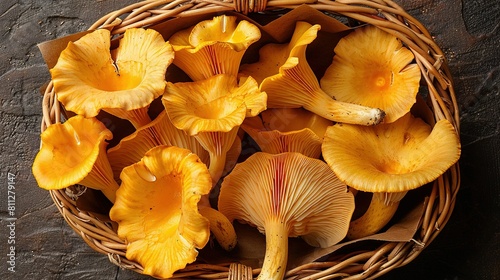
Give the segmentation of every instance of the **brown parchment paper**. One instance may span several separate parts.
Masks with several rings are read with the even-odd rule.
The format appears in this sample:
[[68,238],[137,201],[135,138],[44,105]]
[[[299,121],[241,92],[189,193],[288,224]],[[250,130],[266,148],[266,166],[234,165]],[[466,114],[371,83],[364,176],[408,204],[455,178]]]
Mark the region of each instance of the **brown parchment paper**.
[[[259,48],[268,43],[287,43],[292,36],[296,21],[306,21],[312,24],[320,24],[321,28],[317,38],[307,49],[307,58],[319,80],[332,61],[334,54],[334,48],[340,39],[352,30],[335,19],[307,6],[303,5],[287,13],[264,16],[260,14],[254,18],[235,13],[226,13],[252,22],[260,27],[262,34],[261,40],[253,44],[246,52],[242,63],[251,63],[257,61]],[[375,245],[385,241],[398,242],[409,242],[415,235],[426,205],[427,197],[430,192],[428,187],[422,187],[421,190],[410,191],[401,202],[397,213],[388,226],[379,233],[359,240],[351,241],[345,241],[327,248],[315,248],[308,245],[299,238],[290,238],[289,251],[288,269],[333,256],[337,250],[348,248],[352,245],[372,241]],[[200,251],[198,260],[209,263],[238,262],[254,267],[261,266],[265,251],[265,236],[258,232],[255,228],[235,222],[235,226],[238,236],[238,246],[231,252],[225,252],[215,244],[208,245]],[[75,41],[90,31],[86,31],[39,44],[38,46],[49,69],[55,65],[60,53],[67,45],[69,41]],[[209,14],[200,16],[174,19],[149,27],[161,33],[166,40],[175,32],[191,26],[204,19],[209,19],[218,14]],[[78,207],[84,211],[95,212],[101,217],[104,209],[89,201],[97,197],[95,193],[90,192],[81,197]],[[167,71],[166,77],[168,81],[186,81],[188,77],[173,65]],[[105,124],[113,126],[116,131],[125,126],[120,120],[113,119],[113,116],[105,115]],[[162,110],[161,102],[156,102],[152,106],[153,116]],[[115,135],[117,141],[130,132],[130,126]],[[266,21],[263,25],[259,23]]]

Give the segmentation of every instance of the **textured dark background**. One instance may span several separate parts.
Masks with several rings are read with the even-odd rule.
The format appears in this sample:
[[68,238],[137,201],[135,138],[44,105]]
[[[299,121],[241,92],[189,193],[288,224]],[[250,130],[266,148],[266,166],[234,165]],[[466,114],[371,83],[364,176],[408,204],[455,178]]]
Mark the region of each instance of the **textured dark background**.
[[[129,0],[114,1],[108,0],[51,0],[0,0],[0,133],[1,168],[0,187],[0,279],[147,279],[132,272],[122,270],[110,263],[105,256],[94,252],[67,226],[55,207],[47,192],[39,189],[31,174],[31,163],[39,147],[39,129],[41,117],[41,97],[38,90],[49,78],[48,71],[37,48],[38,43],[87,29],[90,24],[106,13],[133,2]],[[455,209],[449,222],[437,238],[415,261],[386,275],[384,279],[500,279],[499,229],[500,147],[499,134],[500,106],[499,84],[500,80],[500,3],[495,0],[398,0],[401,5],[427,27],[445,52],[453,75],[461,112],[461,135],[463,151],[461,160],[462,182]],[[16,199],[15,209],[16,273],[7,271],[8,238],[9,234],[7,204],[8,173],[15,174]]]

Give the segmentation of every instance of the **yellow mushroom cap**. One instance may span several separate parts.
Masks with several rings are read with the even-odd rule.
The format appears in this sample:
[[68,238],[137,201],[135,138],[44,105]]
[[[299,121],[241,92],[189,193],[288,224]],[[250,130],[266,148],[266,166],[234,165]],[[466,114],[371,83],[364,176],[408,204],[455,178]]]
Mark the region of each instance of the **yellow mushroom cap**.
[[181,130],[177,129],[171,122],[165,111],[162,111],[157,118],[145,126],[141,127],[131,134],[121,140],[118,145],[109,149],[107,153],[109,161],[112,167],[115,178],[118,178],[123,168],[139,161],[147,151],[154,147],[162,145],[175,146],[187,149],[196,154],[204,163],[208,164],[209,160],[208,152],[204,149],[194,137],[188,135]]
[[159,146],[148,151],[141,161],[124,169],[121,175],[122,184],[116,194],[116,201],[110,212],[110,218],[118,223],[118,236],[128,241],[126,255],[128,259],[138,261],[144,268],[144,273],[152,276],[166,278],[172,276],[174,272],[185,267],[189,263],[195,261],[198,253],[196,249],[204,247],[208,241],[210,236],[209,223],[198,211],[198,203],[203,195],[209,194],[212,184],[211,178],[206,167],[197,156],[188,150],[176,147]]
[[[163,97],[163,103],[172,122],[176,127],[185,131],[191,135],[195,135],[201,132],[210,132],[214,131],[227,132],[240,125],[246,116],[254,116],[266,109],[267,94],[260,91],[256,82],[253,78],[249,77],[240,85],[237,84],[236,76],[220,74],[201,81],[182,83],[168,83],[166,91]],[[229,142],[230,146],[233,142]]]
[[94,118],[85,118],[78,115],[69,119],[63,123],[57,123],[49,126],[41,135],[41,148],[34,160],[33,167],[33,174],[39,186],[44,189],[50,190],[61,189],[80,182],[90,173],[96,163],[99,163],[99,158],[105,155],[105,149],[108,143],[105,141],[112,139],[112,133],[101,122]]
[[131,28],[126,31],[116,51],[116,56],[112,57],[110,50],[110,32],[105,29],[100,29],[86,35],[74,42],[70,42],[66,49],[62,51],[55,67],[50,70],[57,95],[60,102],[69,110],[81,115],[88,117],[96,116],[101,109],[119,109],[128,111],[142,108],[148,106],[154,99],[163,94],[166,83],[165,78],[166,69],[171,64],[174,54],[172,47],[163,38],[159,33],[151,29]]
[[65,188],[75,184],[80,184],[93,189],[101,190],[108,199],[113,203],[115,199],[115,193],[118,188],[118,183],[114,180],[111,167],[106,155],[107,140],[112,139],[112,133],[107,129],[105,125],[95,118],[85,118],[77,114],[62,124],[58,123],[49,126],[41,135],[41,148],[34,160],[32,168],[32,172],[40,188],[48,190],[53,190]]
[[458,160],[461,152],[459,138],[454,128],[450,122],[444,119],[437,122],[433,128],[409,113],[392,123],[366,127],[344,124],[337,124],[328,128],[325,137],[322,147],[323,156],[325,160],[338,177],[348,185],[359,190],[369,192],[402,192],[417,188],[436,179]]
[[194,81],[202,80],[218,74],[224,74],[237,75],[241,60],[247,48],[253,43],[260,39],[261,34],[259,28],[253,24],[245,20],[237,22],[237,18],[233,16],[221,15],[223,16],[217,16],[210,20],[201,21],[193,27],[178,32],[172,35],[169,40],[175,51],[175,58],[173,63],[181,69]]
[[184,83],[168,83],[165,94],[162,99],[165,108],[174,126],[197,138],[200,143],[210,153],[210,165],[209,169],[215,183],[219,180],[225,167],[226,154],[235,141],[239,127],[246,117],[254,116],[266,109],[267,95],[259,90],[256,82],[252,77],[247,78],[238,85],[236,76],[220,74],[204,80]]
[[322,90],[334,97],[339,101],[359,104],[365,106],[382,109],[386,114],[383,122],[388,123],[392,122],[406,114],[415,102],[421,76],[420,70],[417,64],[409,64],[415,58],[411,51],[403,46],[401,42],[394,36],[374,26],[366,26],[357,29],[345,37],[341,39],[335,48],[335,55],[332,63],[326,71],[320,82]]
[[280,221],[288,230],[288,237],[301,236],[309,245],[324,247],[330,246],[340,241],[345,237],[354,208],[354,199],[352,193],[348,192],[346,185],[340,181],[324,162],[317,159],[310,158],[298,153],[284,153],[275,155],[259,152],[254,154],[242,163],[237,164],[233,171],[225,177],[221,187],[218,206],[220,211],[230,220],[239,220],[256,226],[262,234],[266,232],[266,223],[272,220]]

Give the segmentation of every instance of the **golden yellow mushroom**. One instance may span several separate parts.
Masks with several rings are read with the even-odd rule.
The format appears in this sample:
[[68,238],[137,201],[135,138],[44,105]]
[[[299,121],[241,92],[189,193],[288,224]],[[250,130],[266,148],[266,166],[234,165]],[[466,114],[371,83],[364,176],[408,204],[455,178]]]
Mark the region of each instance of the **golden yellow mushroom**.
[[163,94],[166,83],[165,78],[166,70],[173,60],[174,52],[170,44],[164,40],[161,34],[151,29],[130,28],[126,31],[113,57],[110,51],[110,32],[105,29],[100,29],[86,35],[74,42],[70,42],[66,49],[62,51],[56,65],[50,71],[58,99],[68,110],[87,117],[95,117],[102,109],[121,118],[127,119],[137,128],[150,122],[148,107],[153,100]]
[[186,73],[193,81],[202,80],[218,74],[224,74],[237,75],[241,60],[247,48],[256,41],[260,39],[261,34],[259,28],[250,22],[243,20],[237,22],[237,18],[234,16],[223,15],[214,17],[212,20],[206,20],[201,22],[190,28],[177,32],[168,39],[175,51],[175,58],[173,63]]
[[128,242],[127,246],[126,257],[130,260],[136,261],[144,267],[144,273],[155,277],[164,278],[172,277],[174,272],[195,261],[198,254],[197,249],[203,248],[207,244],[210,235],[209,226],[209,221],[198,212],[198,204],[202,196],[208,194],[212,185],[210,175],[206,167],[195,154],[188,150],[176,147],[159,146],[149,150],[141,161],[125,168],[121,175],[122,182],[117,194],[116,202],[110,211],[110,218],[118,223],[118,236]]
[[284,152],[298,152],[313,158],[319,158],[321,154],[321,145],[323,137],[327,127],[334,123],[302,108],[283,108],[281,109],[268,109],[264,111],[258,116],[245,119],[241,126],[258,145],[263,152],[277,154]]
[[339,101],[354,103],[382,109],[386,114],[384,122],[389,123],[394,121],[406,114],[415,102],[421,76],[420,70],[417,64],[410,64],[414,58],[412,52],[403,46],[401,42],[394,36],[374,26],[367,26],[359,28],[340,40],[334,50],[335,54],[333,61],[322,78],[320,83],[323,90],[330,95],[335,97]]
[[[209,165],[209,154],[194,137],[187,134],[183,131],[176,128],[171,122],[165,110],[159,114],[157,118],[150,123],[140,128],[130,135],[122,139],[118,145],[108,150],[108,157],[116,180],[118,180],[121,173],[124,168],[140,161],[147,151],[158,146],[175,146],[181,148],[187,149],[196,154],[205,165]],[[217,211],[213,209],[203,209],[211,207],[208,201],[208,196],[203,196],[199,205],[205,206],[200,208],[200,213],[210,221],[211,229],[220,245],[228,251],[235,247],[236,239],[236,235],[232,227],[215,227],[219,223],[229,223],[226,218]],[[227,154],[234,158],[238,154],[241,149],[241,141],[237,137]],[[235,158],[225,166],[228,170],[233,167]]]
[[397,209],[399,202],[407,191],[417,188],[435,180],[451,166],[457,162],[461,153],[459,138],[452,124],[444,119],[437,122],[433,127],[408,113],[393,123],[367,127],[344,124],[337,124],[327,129],[322,147],[323,157],[338,178],[354,189],[366,192],[377,193],[373,198],[365,217],[361,216],[359,221],[353,221],[348,235],[352,239],[360,238],[377,232],[388,222]]
[[238,85],[235,76],[220,74],[201,81],[182,83],[168,83],[163,99],[163,103],[172,122],[176,127],[194,136],[209,153],[210,157],[209,169],[215,184],[220,178],[225,167],[226,155],[236,138],[239,127],[245,118],[257,115],[266,108],[267,95],[259,90],[256,81],[251,77]]
[[34,176],[40,188],[48,190],[55,190],[65,188],[75,184],[80,184],[93,189],[101,190],[104,194],[111,202],[115,202],[115,193],[119,186],[114,179],[110,164],[106,156],[106,146],[109,144],[105,141],[112,139],[112,134],[100,121],[95,118],[85,118],[78,115],[69,119],[62,124],[58,123],[49,126],[41,135],[41,148],[34,160],[32,170]]
[[218,205],[219,209],[230,221],[239,220],[257,227],[266,237],[266,251],[262,269],[257,279],[283,279],[286,270],[288,249],[288,237],[302,237],[308,244],[318,247],[327,247],[336,244],[345,237],[354,208],[354,199],[352,193],[348,192],[345,184],[341,182],[323,161],[307,157],[299,153],[284,153],[275,155],[259,152],[251,156],[245,161],[237,165],[231,173],[224,178],[221,188]]
[[[385,114],[382,110],[345,102],[337,101],[322,90],[316,76],[310,67],[306,58],[306,52],[307,44],[303,44],[295,47],[284,64],[279,69],[279,73],[264,79],[259,87],[268,94],[268,108],[295,108],[302,107],[327,119],[337,122],[365,125],[372,125],[380,123],[383,119]],[[305,31],[315,38],[320,28],[320,25],[309,25],[309,29]]]

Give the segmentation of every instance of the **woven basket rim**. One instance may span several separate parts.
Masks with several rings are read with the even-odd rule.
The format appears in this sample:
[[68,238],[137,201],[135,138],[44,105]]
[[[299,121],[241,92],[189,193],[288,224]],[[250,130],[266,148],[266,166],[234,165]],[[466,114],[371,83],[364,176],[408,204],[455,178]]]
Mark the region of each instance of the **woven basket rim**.
[[[451,122],[459,135],[460,128],[459,112],[451,75],[444,54],[425,27],[396,3],[388,0],[345,0],[339,1],[317,0],[258,0],[254,1],[242,0],[225,1],[217,0],[148,0],[133,4],[107,14],[95,22],[89,29],[108,28],[114,35],[123,33],[127,28],[138,27],[146,27],[177,17],[188,17],[212,13],[220,13],[234,11],[246,14],[254,12],[265,12],[277,9],[292,9],[304,4],[321,11],[376,26],[400,39],[413,53],[428,89],[428,100],[436,121],[446,119]],[[287,271],[286,277],[305,277],[309,279],[316,279],[327,276],[332,278],[341,277],[348,279],[376,278],[396,268],[411,262],[433,241],[448,221],[453,210],[460,184],[459,166],[457,162],[433,183],[418,230],[411,242],[386,242],[375,250],[353,253],[336,262],[329,261],[306,264]],[[93,214],[78,209],[75,198],[81,190],[76,186],[65,189],[50,191],[51,198],[67,223],[93,250],[108,256],[110,262],[120,267],[142,273],[144,269],[137,263],[125,258],[126,243],[118,237],[112,226]],[[260,272],[260,268],[252,268],[237,263],[205,264],[195,262],[175,274],[173,278],[251,279]],[[61,122],[62,110],[50,81],[43,94],[41,132],[52,124]]]

